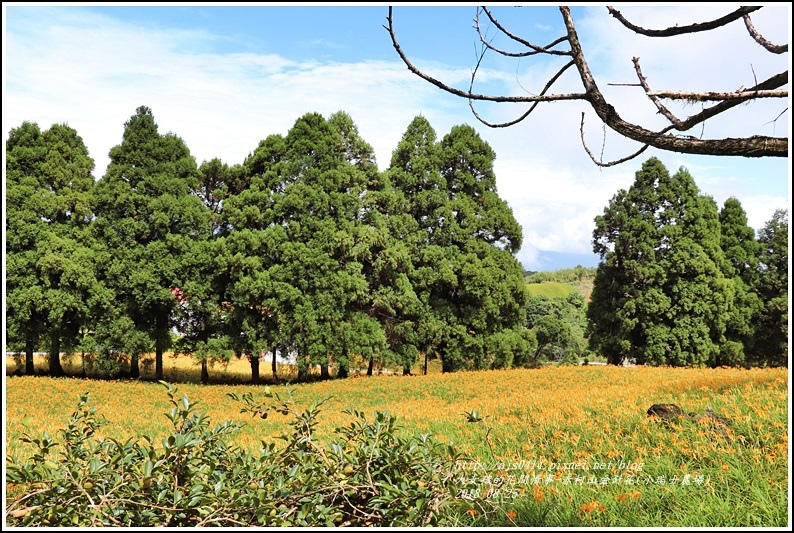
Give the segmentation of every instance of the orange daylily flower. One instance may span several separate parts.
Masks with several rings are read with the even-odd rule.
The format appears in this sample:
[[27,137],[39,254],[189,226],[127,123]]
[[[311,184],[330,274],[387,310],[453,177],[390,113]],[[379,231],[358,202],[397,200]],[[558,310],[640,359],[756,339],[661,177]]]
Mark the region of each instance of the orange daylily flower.
[[589,502],[580,506],[580,510],[586,513],[595,512],[601,512],[606,509],[606,505],[602,504],[596,500],[593,500]]

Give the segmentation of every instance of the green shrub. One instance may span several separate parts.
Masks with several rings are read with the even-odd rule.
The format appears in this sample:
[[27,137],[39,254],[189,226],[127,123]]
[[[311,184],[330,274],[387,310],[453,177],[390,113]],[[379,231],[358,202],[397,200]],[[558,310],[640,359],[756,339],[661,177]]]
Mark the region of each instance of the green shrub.
[[577,353],[572,350],[568,350],[560,362],[561,365],[578,366],[579,362],[579,358]]
[[177,400],[174,387],[163,382],[173,408],[166,415],[173,423],[173,433],[157,447],[147,435],[136,441],[95,438],[95,433],[106,421],[97,417],[95,408],[87,408],[88,394],[83,394],[66,429],[61,430],[59,442],[45,432],[39,438],[26,434],[23,441],[35,444],[37,451],[23,463],[15,458],[7,459],[7,522],[13,526],[149,527],[248,526],[415,526],[438,525],[471,503],[456,496],[471,489],[465,480],[456,479],[455,468],[463,458],[451,446],[440,444],[427,435],[405,438],[398,435],[395,417],[377,411],[372,421],[356,410],[351,424],[339,428],[326,447],[315,441],[313,432],[323,399],[301,413],[294,410],[289,388],[285,399],[266,388],[265,396],[275,404],[268,406],[255,402],[251,394],[229,396],[242,404],[242,411],[264,420],[271,412],[294,416],[291,435],[284,435],[284,447],[265,442],[255,455],[230,444],[230,439],[241,427],[230,421],[211,427],[206,415],[197,413],[185,394]]

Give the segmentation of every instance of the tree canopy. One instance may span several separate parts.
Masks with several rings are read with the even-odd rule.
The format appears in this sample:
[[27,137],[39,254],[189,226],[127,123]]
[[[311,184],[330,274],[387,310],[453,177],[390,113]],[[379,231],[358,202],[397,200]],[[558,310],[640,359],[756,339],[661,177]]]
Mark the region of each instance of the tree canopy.
[[[537,366],[541,359],[577,362],[588,334],[589,349],[616,364],[629,358],[648,365],[787,365],[788,277],[788,212],[778,211],[756,238],[738,199],[730,198],[720,211],[683,167],[672,176],[657,158],[646,160],[629,189],[619,191],[596,221],[592,244],[600,259],[589,306],[577,292],[560,301],[528,296],[523,269],[516,258],[523,232],[496,186],[494,149],[469,125],[457,125],[439,139],[426,117],[412,119],[384,171],[378,171],[373,150],[348,114],[341,111],[326,117],[314,112],[300,116],[286,134],[265,137],[241,164],[230,165],[215,159],[197,165],[184,141],[173,133],[160,134],[151,109],[141,105],[124,125],[121,143],[111,149],[107,173],[95,182],[94,164],[76,130],[59,123],[44,131],[29,121],[11,131],[7,142],[6,305],[8,347],[25,352],[25,371],[32,374],[34,349],[49,348],[51,374],[63,374],[59,354],[81,348],[92,366],[138,378],[140,357],[154,352],[154,376],[163,379],[163,354],[191,355],[201,363],[202,382],[209,382],[209,366],[236,356],[250,359],[252,381],[258,381],[261,355],[271,353],[273,377],[278,377],[276,356],[295,362],[301,379],[319,371],[321,378],[348,376],[354,365],[402,367],[407,375],[416,364],[439,358],[443,372]],[[579,267],[560,273],[560,279],[579,282],[589,272]]]
[[521,246],[521,230],[506,202],[498,196],[493,168],[494,152],[470,126],[456,126],[437,143],[435,131],[423,117],[416,117],[409,126],[392,158],[389,177],[403,199],[404,211],[412,217],[407,237],[415,248],[411,278],[422,303],[420,316],[415,319],[420,351],[437,355],[442,361],[442,369],[449,371],[466,368],[510,367],[516,357],[522,357],[529,349],[522,327],[526,295],[521,266],[513,255]]
[[160,135],[150,108],[141,105],[125,124],[122,143],[110,149],[110,163],[105,175],[94,187],[95,216],[92,227],[102,249],[98,253],[102,258],[100,276],[116,294],[117,309],[106,316],[98,330],[107,349],[131,354],[131,376],[139,375],[138,356],[154,348],[155,353],[155,374],[161,380],[163,375],[163,353],[169,347],[173,313],[178,302],[171,290],[184,284],[183,264],[193,253],[195,243],[207,239],[211,231],[212,217],[200,199],[190,193],[190,186],[197,180],[197,165],[184,142],[174,134]]
[[[602,215],[596,217],[596,228],[593,233],[593,249],[601,257],[588,310],[589,348],[606,356],[610,363],[618,364],[628,359],[641,363],[678,366],[727,365],[743,364],[748,352],[758,355],[757,341],[770,336],[754,329],[753,323],[760,310],[760,298],[771,307],[770,316],[782,316],[772,295],[761,296],[760,288],[775,278],[756,267],[756,245],[740,204],[736,199],[728,199],[721,213],[712,199],[700,193],[691,175],[683,168],[671,176],[658,158],[645,161],[629,190],[620,190],[612,199]],[[754,360],[780,364],[779,358],[772,357],[775,350]],[[775,317],[770,319],[778,336],[783,329]],[[773,247],[775,256],[788,245],[778,243]],[[767,281],[757,282],[757,275]],[[780,296],[779,287],[773,293]]]
[[82,139],[72,127],[58,123],[42,133],[35,123],[26,122],[11,131],[6,146],[7,203],[6,222],[6,305],[8,341],[23,345],[26,353],[26,372],[33,373],[33,349],[40,342],[47,342],[50,353],[50,371],[53,376],[63,375],[59,356],[62,349],[71,350],[79,343],[82,329],[86,327],[93,310],[109,300],[105,286],[95,278],[94,259],[87,229],[92,216],[89,195],[94,183],[92,172],[94,164]]
[[776,210],[772,217],[759,232],[758,238],[761,248],[759,256],[761,276],[758,282],[758,293],[763,303],[763,308],[757,319],[755,357],[757,361],[767,361],[777,365],[788,365],[789,354],[788,350],[789,290],[789,261],[788,240],[789,226],[787,210]]

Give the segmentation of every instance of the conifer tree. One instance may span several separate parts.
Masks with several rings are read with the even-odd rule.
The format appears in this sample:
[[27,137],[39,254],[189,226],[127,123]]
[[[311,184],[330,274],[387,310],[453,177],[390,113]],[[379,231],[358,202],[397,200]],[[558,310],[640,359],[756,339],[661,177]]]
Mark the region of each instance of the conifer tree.
[[346,375],[351,353],[370,358],[386,349],[385,339],[378,320],[370,314],[372,297],[364,264],[371,251],[373,232],[366,222],[365,198],[367,189],[379,179],[372,148],[361,139],[351,118],[341,111],[326,119],[315,112],[299,118],[284,138],[272,136],[261,143],[245,164],[250,173],[250,187],[229,199],[224,210],[233,229],[227,240],[231,279],[230,292],[238,322],[243,324],[248,338],[274,352],[277,347],[296,355],[300,378],[306,378],[311,365],[320,366],[322,377],[329,377],[331,364],[337,366],[339,375]]
[[107,349],[117,350],[130,356],[130,376],[139,377],[139,356],[155,348],[155,377],[163,379],[163,353],[170,345],[170,333],[178,300],[172,290],[185,283],[184,261],[194,253],[193,243],[207,239],[211,229],[212,216],[199,198],[191,194],[189,188],[197,180],[197,165],[183,140],[174,134],[160,134],[151,110],[142,105],[124,126],[122,142],[110,150],[110,162],[106,174],[95,186],[95,233],[103,247],[102,276],[116,293],[117,311],[107,316],[101,327]]
[[274,207],[288,183],[283,171],[286,164],[286,146],[281,135],[273,134],[264,139],[243,163],[240,178],[223,204],[221,218],[225,227],[222,238],[223,243],[220,269],[225,278],[225,300],[233,306],[229,318],[229,332],[236,355],[248,357],[251,366],[252,382],[259,381],[260,354],[266,350],[272,353],[272,370],[274,377],[278,376],[276,357],[279,345],[291,352],[285,320],[287,310],[291,308],[299,294],[292,286],[280,279],[284,272],[280,252],[282,244],[286,240],[285,227],[278,222]]
[[651,158],[645,162],[628,191],[620,190],[612,199],[602,215],[596,217],[596,228],[593,233],[594,251],[601,257],[588,310],[589,343],[592,350],[605,355],[611,364],[619,364],[627,358],[641,363],[676,366],[713,364],[724,348],[726,326],[734,307],[734,293],[731,281],[725,278],[722,267],[725,260],[720,244],[720,227],[717,207],[712,199],[700,193],[689,173],[683,168],[671,176],[659,159]]
[[763,305],[755,289],[758,282],[758,255],[761,248],[755,238],[755,232],[748,224],[746,214],[737,198],[730,198],[725,201],[720,214],[721,246],[725,255],[723,270],[726,277],[732,282],[734,293],[734,305],[727,324],[726,335],[727,341],[720,355],[715,361],[715,365],[735,366],[743,363],[752,350],[755,337],[754,325]]
[[93,316],[110,298],[103,284],[97,282],[94,273],[94,259],[87,229],[91,216],[89,193],[94,184],[93,174],[94,162],[81,138],[73,128],[58,123],[42,133],[35,123],[26,122],[11,131],[6,145],[7,201],[6,226],[6,312],[9,341],[23,344],[26,354],[26,373],[33,373],[33,348],[41,342],[48,345],[50,370],[52,376],[64,375],[59,356],[62,350],[71,351],[80,340],[80,333],[88,327]]
[[424,117],[416,117],[411,123],[394,153],[388,174],[390,182],[403,198],[403,212],[414,219],[406,228],[405,242],[410,244],[412,261],[410,280],[421,303],[417,310],[414,339],[418,351],[441,358],[444,372],[467,368],[485,368],[510,366],[516,356],[528,350],[527,339],[522,331],[525,297],[522,270],[514,255],[521,243],[521,230],[508,206],[497,194],[493,164],[495,156],[492,149],[469,126],[457,126],[439,142],[429,122]]
[[759,278],[757,289],[763,303],[763,308],[758,317],[755,329],[755,339],[753,359],[756,363],[783,366],[789,366],[788,342],[789,284],[788,268],[789,260],[788,237],[789,226],[787,210],[778,209],[759,232],[758,241],[761,245]]

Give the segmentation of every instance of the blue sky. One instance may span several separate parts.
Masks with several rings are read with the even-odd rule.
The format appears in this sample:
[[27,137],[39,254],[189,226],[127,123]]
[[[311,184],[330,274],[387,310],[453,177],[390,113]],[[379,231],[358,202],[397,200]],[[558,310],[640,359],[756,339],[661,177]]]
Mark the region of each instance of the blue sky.
[[[509,203],[524,232],[524,244],[517,256],[528,270],[545,270],[598,264],[590,243],[594,219],[619,189],[629,187],[642,162],[652,155],[660,158],[671,172],[686,166],[702,191],[721,204],[731,195],[741,200],[752,226],[759,229],[777,209],[790,207],[790,158],[757,159],[692,156],[649,150],[633,161],[604,170],[594,166],[580,144],[579,121],[584,110],[587,143],[607,159],[620,158],[638,149],[634,144],[602,130],[592,111],[577,101],[542,105],[519,126],[493,130],[476,121],[465,100],[448,95],[408,72],[394,50],[386,29],[387,5],[354,6],[200,5],[28,5],[3,3],[3,135],[29,119],[44,129],[64,121],[79,131],[96,163],[95,178],[103,177],[110,148],[120,142],[124,124],[141,104],[150,107],[161,130],[182,136],[198,163],[217,157],[230,164],[240,163],[268,134],[285,134],[298,117],[311,111],[329,115],[342,109],[351,115],[365,140],[374,146],[380,168],[385,168],[409,122],[418,114],[427,117],[441,139],[455,124],[470,123],[495,150],[498,193]],[[637,38],[616,24],[603,6],[580,5],[572,10],[583,47],[597,81],[623,117],[655,128],[665,125],[638,88],[607,87],[607,83],[635,83],[631,57],[641,57],[643,72],[656,89],[733,91],[790,67],[790,55],[771,56],[749,38],[741,22],[707,35],[661,40]],[[399,43],[415,64],[451,85],[466,89],[476,58],[478,38],[472,27],[476,7],[397,6],[393,11]],[[528,58],[518,61],[489,54],[475,90],[500,95],[539,92],[557,66]],[[708,138],[755,134],[790,136],[790,111],[773,121],[791,102],[768,101],[707,122],[701,134]],[[563,34],[562,20],[556,6],[514,8],[504,5],[493,9],[500,20],[541,46]],[[639,24],[656,28],[717,18],[728,11],[725,7],[691,4],[619,8]],[[776,44],[790,41],[791,4],[776,4],[752,15],[755,27]],[[519,111],[513,107],[479,107],[492,121],[514,118]],[[576,92],[581,89],[573,72],[560,80],[559,92]]]

